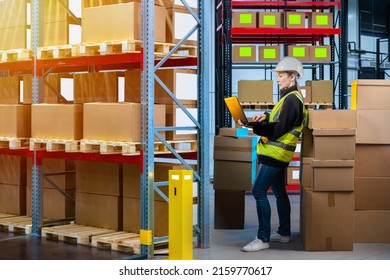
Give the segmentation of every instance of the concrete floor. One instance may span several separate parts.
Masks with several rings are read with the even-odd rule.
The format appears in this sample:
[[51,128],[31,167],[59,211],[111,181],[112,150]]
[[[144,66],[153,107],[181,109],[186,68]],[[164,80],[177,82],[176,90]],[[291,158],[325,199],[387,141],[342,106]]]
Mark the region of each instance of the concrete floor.
[[[390,260],[390,244],[354,244],[354,251],[308,252],[304,251],[299,235],[299,195],[291,194],[290,197],[292,208],[292,230],[293,242],[289,244],[283,244],[271,243],[271,248],[263,251],[250,253],[240,252],[241,247],[253,239],[257,230],[257,222],[254,200],[251,195],[246,195],[246,199],[245,228],[241,230],[215,230],[213,227],[213,197],[210,198],[211,202],[210,207],[211,212],[210,223],[211,223],[210,242],[211,246],[205,249],[197,248],[194,249],[194,258],[200,260],[310,260],[357,260],[361,259],[370,260]],[[6,232],[0,232],[0,260],[94,260],[127,259],[130,255],[113,251],[102,250],[81,245],[73,245],[37,237],[18,235]],[[273,230],[277,229],[277,221],[274,196],[269,196],[272,209],[272,218]],[[161,259],[167,256],[157,256],[156,258]]]

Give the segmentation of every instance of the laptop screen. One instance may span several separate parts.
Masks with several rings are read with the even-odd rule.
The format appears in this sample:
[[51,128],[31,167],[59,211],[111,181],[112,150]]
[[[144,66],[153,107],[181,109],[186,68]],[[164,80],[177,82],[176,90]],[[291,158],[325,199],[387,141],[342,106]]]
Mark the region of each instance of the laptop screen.
[[235,122],[237,123],[239,119],[245,124],[248,123],[248,120],[241,106],[237,97],[235,96],[232,97],[224,98],[225,103]]

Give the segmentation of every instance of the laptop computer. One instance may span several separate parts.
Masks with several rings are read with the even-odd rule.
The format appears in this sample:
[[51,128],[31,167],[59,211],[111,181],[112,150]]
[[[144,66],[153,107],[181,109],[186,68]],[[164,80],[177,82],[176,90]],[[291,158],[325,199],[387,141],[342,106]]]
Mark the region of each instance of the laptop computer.
[[250,122],[246,116],[242,107],[237,97],[233,96],[234,97],[230,97],[224,98],[225,103],[234,120],[237,123],[239,119],[246,126],[252,127],[255,126],[274,125],[278,122],[265,122],[267,121],[259,122]]

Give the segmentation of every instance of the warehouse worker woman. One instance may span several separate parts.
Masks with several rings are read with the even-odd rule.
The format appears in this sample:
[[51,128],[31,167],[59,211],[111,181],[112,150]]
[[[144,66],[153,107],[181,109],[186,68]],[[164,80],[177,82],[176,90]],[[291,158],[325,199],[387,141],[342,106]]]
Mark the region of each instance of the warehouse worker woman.
[[[287,243],[291,242],[291,223],[290,218],[291,208],[289,198],[286,191],[286,169],[293,157],[297,142],[303,129],[303,124],[307,114],[304,105],[303,98],[298,88],[296,78],[302,78],[303,74],[303,68],[300,61],[292,57],[284,57],[272,71],[276,72],[277,79],[277,83],[280,89],[280,99],[271,112],[255,116],[252,121],[276,123],[274,125],[254,126],[253,131],[261,137],[257,145],[257,154],[261,165],[253,186],[252,193],[256,201],[259,228],[255,239],[242,248],[242,251],[249,252],[257,251],[269,248],[269,241]],[[279,222],[279,226],[277,232],[270,236],[271,228],[271,208],[266,194],[270,186],[276,199]],[[242,123],[239,119],[238,123],[242,125]]]

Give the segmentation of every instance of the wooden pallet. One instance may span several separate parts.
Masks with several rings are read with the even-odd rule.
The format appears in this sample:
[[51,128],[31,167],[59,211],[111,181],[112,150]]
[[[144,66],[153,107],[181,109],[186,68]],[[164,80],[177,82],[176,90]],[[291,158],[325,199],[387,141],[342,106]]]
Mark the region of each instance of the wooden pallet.
[[7,137],[0,137],[0,148],[19,149],[29,148],[29,138],[25,138]]
[[79,141],[75,140],[52,139],[45,139],[31,138],[29,142],[29,149],[32,150],[44,150],[52,152],[59,151],[71,152],[75,152],[79,151]]
[[12,50],[0,51],[0,61],[3,62],[12,62],[17,61],[30,60],[32,57],[32,51],[28,49],[16,49]]
[[122,232],[115,232],[101,235],[93,236],[92,239],[92,246],[96,247],[100,249],[104,249],[124,252],[132,254],[140,254],[140,238],[139,234],[126,232],[120,231]]
[[[168,140],[167,142],[178,152],[182,152],[197,151],[197,140]],[[170,150],[161,142],[156,142],[155,145],[155,151],[158,152],[166,152]]]
[[269,102],[240,102],[240,103],[243,108],[244,109],[251,110],[255,110],[272,109],[275,105],[276,104]]
[[51,240],[62,241],[67,243],[84,245],[91,246],[92,237],[104,234],[115,232],[114,230],[75,224],[71,224],[67,225],[48,227],[43,227],[41,232],[41,236]]
[[103,154],[116,154],[129,155],[133,155],[139,152],[139,147],[135,147],[141,143],[130,142],[110,141],[96,140],[92,140],[82,139],[80,142],[80,151],[88,153],[89,152],[97,152]]
[[20,234],[30,234],[32,231],[32,219],[31,217],[23,216],[12,216],[10,217],[5,217],[1,219],[0,220],[0,230],[3,231],[12,232]]
[[76,47],[72,45],[58,45],[60,46],[55,46],[41,47],[37,49],[37,58],[39,59],[58,58],[62,58],[71,57],[74,50],[72,50]]
[[332,110],[333,108],[333,104],[331,103],[316,102],[314,103],[305,103],[306,108],[309,109],[317,109],[328,110]]

